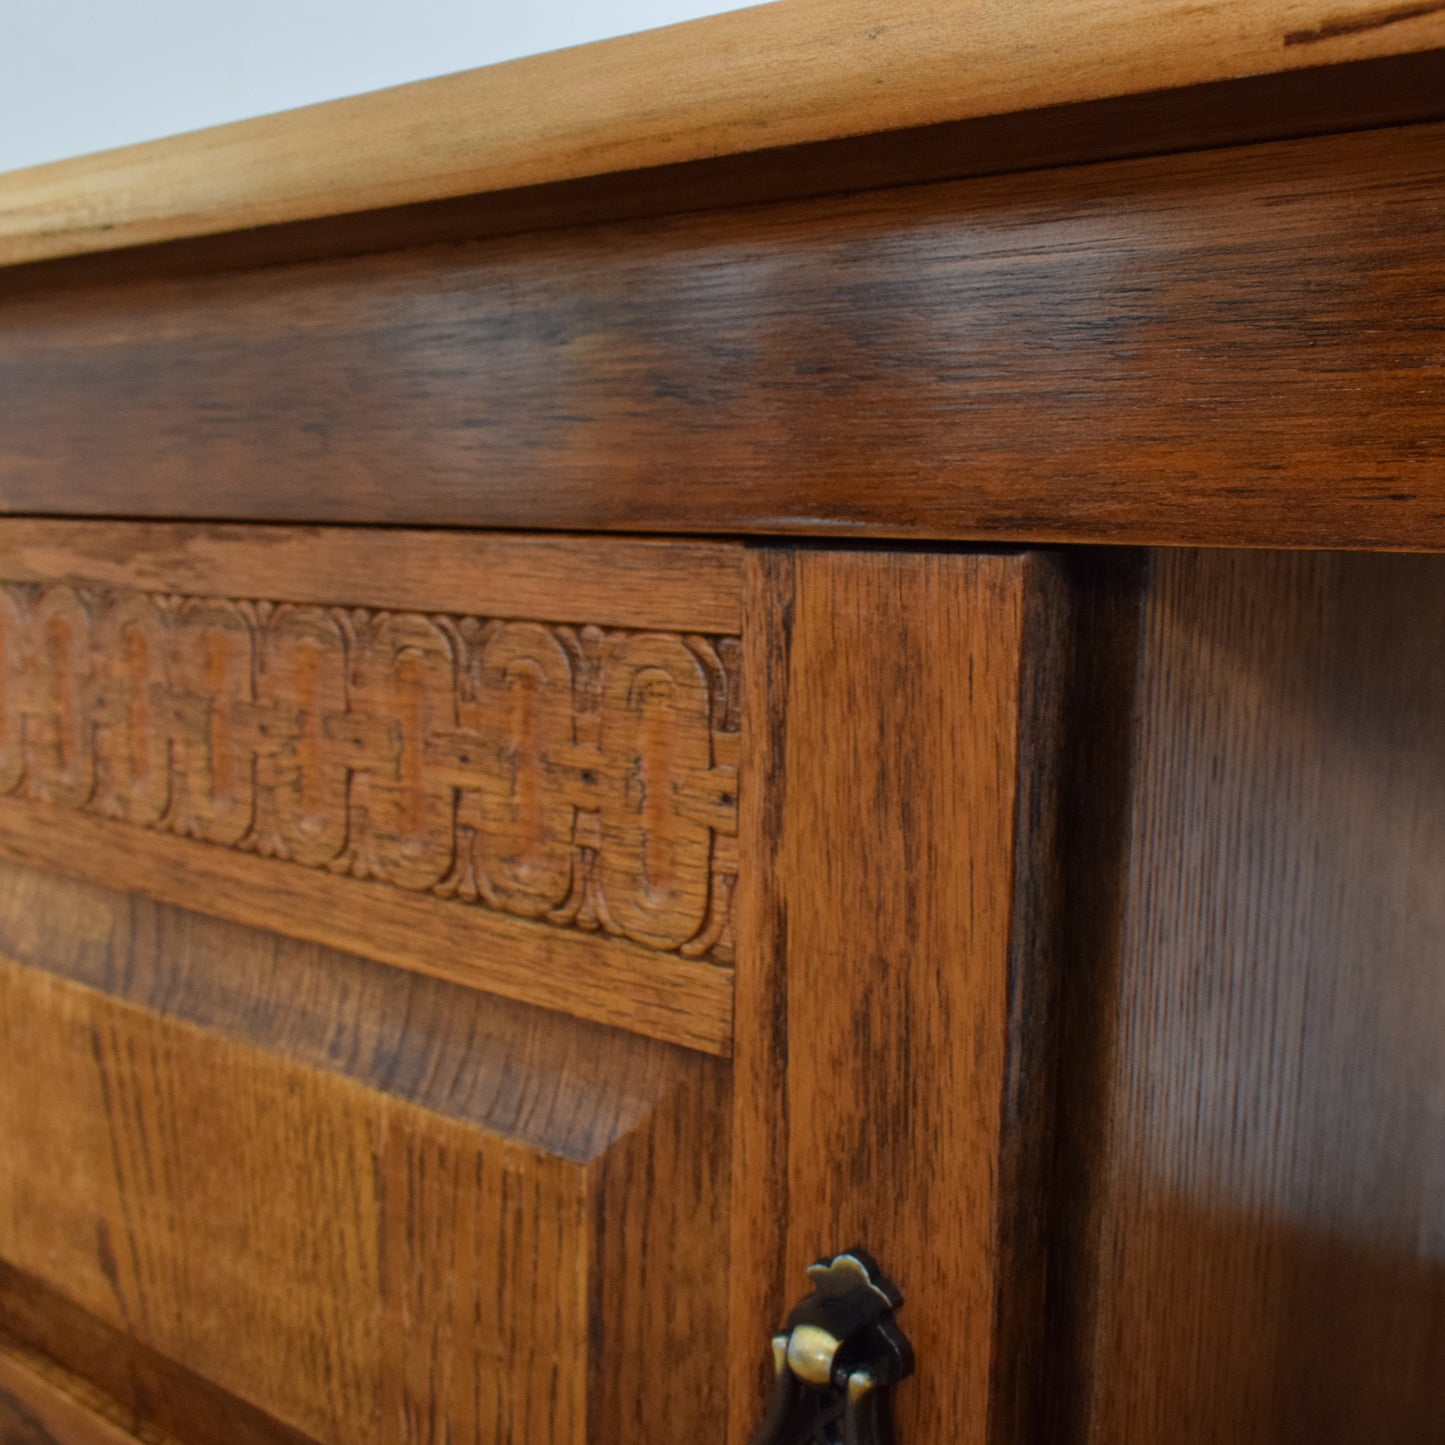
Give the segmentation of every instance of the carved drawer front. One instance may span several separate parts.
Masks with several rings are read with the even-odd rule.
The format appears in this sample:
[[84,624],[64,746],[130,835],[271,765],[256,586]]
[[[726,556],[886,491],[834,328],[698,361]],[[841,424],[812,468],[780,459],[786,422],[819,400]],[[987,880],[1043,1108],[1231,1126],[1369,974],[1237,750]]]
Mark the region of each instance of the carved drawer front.
[[738,802],[740,549],[683,544],[448,537],[443,534],[11,524],[0,526],[0,851],[180,904],[719,1054],[728,1049]]

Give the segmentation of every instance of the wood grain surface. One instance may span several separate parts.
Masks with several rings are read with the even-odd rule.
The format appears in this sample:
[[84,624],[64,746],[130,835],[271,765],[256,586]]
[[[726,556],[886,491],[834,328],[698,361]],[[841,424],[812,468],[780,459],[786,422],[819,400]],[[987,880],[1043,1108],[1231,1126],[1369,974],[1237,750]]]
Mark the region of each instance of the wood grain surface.
[[740,899],[732,1286],[734,1399],[729,1440],[742,1445],[757,1420],[768,1364],[767,1338],[794,1298],[806,1293],[805,1266],[852,1244],[871,1250],[905,1293],[900,1321],[916,1348],[919,1372],[896,1392],[899,1440],[1002,1444],[1024,1438],[1036,1403],[1043,1300],[1042,1176],[1050,1134],[1048,990],[1052,979],[1054,882],[1050,799],[1065,685],[1055,652],[1068,627],[1067,595],[1051,560],[1033,556],[758,550],[748,600],[767,636],[750,654],[749,725],[757,739],[744,811],[744,844],[759,860]]
[[1193,85],[876,132],[487,192],[43,260],[0,271],[0,288],[151,278],[359,255],[414,246],[597,224],[1108,160],[1445,120],[1445,49],[1432,49]]
[[0,1440],[6,1445],[138,1445],[180,1445],[137,1422],[139,1433],[132,1431],[113,1405],[91,1387],[35,1353],[0,1338]]
[[0,857],[76,877],[354,953],[468,987],[723,1056],[729,1052],[732,1036],[732,969],[659,953],[628,943],[483,912],[437,908],[433,899],[248,854],[200,846],[192,840],[14,799],[0,797]]
[[0,1309],[9,1345],[46,1365],[50,1378],[63,1378],[65,1390],[93,1402],[108,1419],[117,1420],[149,1445],[200,1440],[220,1445],[315,1445],[312,1440],[135,1340],[121,1329],[108,1325],[39,1281],[0,1261]]
[[1445,128],[1421,127],[1049,172],[260,271],[12,290],[0,308],[0,506],[15,511],[595,529],[718,531],[1429,549],[1445,545],[1436,414],[1445,310],[1435,239],[1445,219]]
[[[1445,758],[1438,731],[1445,700],[1445,568],[1439,559],[1179,553],[1154,555],[1139,589],[1107,582],[1099,591],[1112,618],[1090,644],[1102,680],[1093,727],[1125,775],[1095,758],[1080,781],[1094,820],[1094,852],[1076,849],[1078,897],[1065,985],[1067,1046],[1059,1137],[1070,1144],[1055,1189],[1061,1232],[1052,1274],[1058,1373],[1046,1393],[1058,1409],[1047,1438],[1068,1445],[1167,1440],[1184,1445],[1425,1445],[1445,1437],[1445,821]],[[1122,669],[1107,664],[1111,631],[1134,660]]]
[[274,601],[430,613],[459,613],[650,630],[732,635],[740,630],[743,548],[723,542],[426,531],[272,526],[210,526],[168,522],[81,524],[15,517],[0,522],[0,571],[9,581],[227,598],[262,595]]
[[[664,545],[485,538],[346,532],[20,523],[0,530],[0,832],[6,854],[327,943],[672,1040],[727,1050],[731,981],[706,970],[732,960],[731,899],[737,874],[738,640],[644,629],[577,628],[527,620],[528,604],[559,613],[595,600],[606,615],[640,615],[655,559],[657,616],[714,616],[713,591],[736,622],[739,551],[683,543],[679,560]],[[327,604],[364,598],[374,575],[382,595],[430,605],[491,603],[501,618]],[[251,596],[226,597],[224,583],[245,582]],[[201,595],[168,590],[201,576]],[[700,605],[688,611],[690,558]]]
[[114,1329],[319,1442],[658,1442],[702,1431],[723,1406],[717,1361],[725,1321],[726,1072],[714,1061],[205,917],[12,866],[0,872],[0,1101],[8,1142],[0,1161],[0,1255]]
[[1445,9],[1433,0],[1395,6],[1368,0],[1039,0],[1009,7],[942,5],[930,0],[786,0],[695,22],[18,172],[0,180],[0,264],[523,186],[715,156],[1435,48],[1445,44]]

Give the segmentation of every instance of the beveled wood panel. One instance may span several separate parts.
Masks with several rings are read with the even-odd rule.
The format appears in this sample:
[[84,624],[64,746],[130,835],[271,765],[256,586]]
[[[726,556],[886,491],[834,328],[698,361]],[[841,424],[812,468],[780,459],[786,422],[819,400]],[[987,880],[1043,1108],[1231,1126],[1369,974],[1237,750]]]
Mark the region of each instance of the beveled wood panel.
[[663,954],[572,930],[541,928],[530,922],[474,910],[438,909],[434,899],[273,860],[199,847],[194,841],[8,798],[0,799],[0,857],[70,875],[359,954],[410,970],[722,1056],[731,1048],[733,972],[729,967]]
[[[529,600],[556,611],[600,600],[616,578],[632,586],[602,610],[637,614],[655,544],[594,545],[439,538],[434,559],[420,537],[245,529],[241,533],[22,525],[0,535],[0,852],[536,1001],[723,1052],[728,1044],[732,898],[736,876],[739,639],[694,633],[562,625],[528,619]],[[374,568],[383,594],[459,602],[476,588],[503,616],[329,605],[365,595]],[[686,577],[669,561],[656,569],[660,615],[686,615]],[[708,593],[729,570],[705,571],[709,548],[683,547],[701,560],[697,616],[715,615]],[[202,572],[220,563],[204,595],[149,590]],[[246,572],[252,595],[225,596],[221,584]],[[97,573],[132,585],[90,585]],[[582,595],[567,591],[569,559]]]
[[1095,816],[1093,846],[1079,846],[1075,952],[1064,973],[1070,1038],[1060,1134],[1071,1150],[1053,1194],[1061,1221],[1072,1221],[1052,1271],[1061,1372],[1046,1393],[1059,1409],[1048,1439],[1071,1445],[1167,1440],[1182,1445],[1431,1445],[1445,1437],[1445,758],[1439,721],[1445,713],[1445,558],[1156,553],[1132,607],[1110,603],[1136,680],[1114,669],[1093,720],[1125,774],[1095,762],[1081,772],[1081,804]]
[[66,1393],[89,1403],[100,1413],[141,1437],[149,1445],[203,1441],[216,1445],[312,1445],[310,1438],[280,1423],[273,1417],[204,1380],[85,1311],[46,1286],[0,1261],[0,1317],[4,1320],[7,1343]]
[[8,1121],[0,1171],[0,1255],[114,1329],[318,1442],[579,1442],[700,1438],[722,1405],[716,1360],[724,1324],[727,1115],[725,1066],[699,1056],[224,922],[10,865],[0,872],[0,1114]]
[[6,1445],[139,1445],[181,1445],[148,1429],[143,1437],[131,1432],[111,1404],[89,1387],[43,1358],[0,1338],[0,1440]]
[[1040,556],[776,549],[753,553],[749,613],[765,619],[749,653],[745,706],[756,747],[745,762],[744,849],[756,863],[741,897],[731,1282],[734,1324],[731,1445],[745,1445],[757,1423],[768,1357],[758,1320],[778,1323],[814,1259],[856,1242],[873,1252],[905,1293],[899,1321],[917,1349],[918,1373],[897,1388],[898,1440],[1006,1445],[1031,1437],[1043,1303],[1042,1177],[1052,1140],[1050,994],[1056,961],[1055,776],[1065,703],[1070,597],[1055,559]]
[[1431,0],[1392,5],[1364,0],[1038,0],[1018,12],[943,5],[929,0],[786,0],[660,29],[13,173],[0,180],[0,264],[493,191],[717,156],[1350,61],[1424,51],[1445,44],[1445,8]]
[[15,511],[632,530],[809,532],[823,534],[1435,548],[1445,545],[1445,503],[1436,430],[1445,311],[1436,238],[1445,222],[1445,129],[1417,127],[919,188],[246,272],[7,289],[0,310],[0,506]]

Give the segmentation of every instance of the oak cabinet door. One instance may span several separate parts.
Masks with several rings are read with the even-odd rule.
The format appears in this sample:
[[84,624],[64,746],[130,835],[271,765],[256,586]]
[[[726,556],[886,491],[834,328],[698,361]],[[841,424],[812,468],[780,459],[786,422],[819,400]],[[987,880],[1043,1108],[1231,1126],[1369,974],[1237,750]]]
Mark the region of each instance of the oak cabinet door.
[[1047,1150],[1046,1024],[1053,911],[1047,868],[1068,595],[1049,558],[385,531],[12,522],[0,528],[0,1346],[0,1401],[48,1438],[560,1445],[749,1439],[770,1389],[771,1339],[816,1257],[862,1244],[900,1280],[921,1368],[896,1394],[900,1440],[1006,1441],[1021,1427],[1042,1296],[1037,1174]]

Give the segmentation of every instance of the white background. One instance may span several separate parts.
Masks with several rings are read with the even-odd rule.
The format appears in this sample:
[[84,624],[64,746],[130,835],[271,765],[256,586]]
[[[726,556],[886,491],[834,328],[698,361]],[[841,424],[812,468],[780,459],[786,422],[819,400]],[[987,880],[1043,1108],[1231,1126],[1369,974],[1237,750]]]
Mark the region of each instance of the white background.
[[7,170],[626,33],[744,7],[742,0],[357,0],[0,0],[0,171]]

